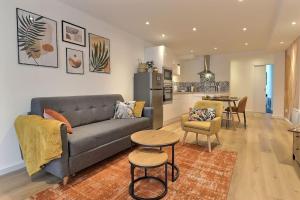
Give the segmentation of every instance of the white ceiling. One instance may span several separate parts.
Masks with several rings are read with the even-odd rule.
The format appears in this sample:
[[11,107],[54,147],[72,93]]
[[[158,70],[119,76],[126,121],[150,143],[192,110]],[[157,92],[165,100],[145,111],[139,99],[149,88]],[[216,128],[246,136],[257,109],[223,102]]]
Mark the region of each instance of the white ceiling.
[[[190,54],[190,50],[194,50],[194,54],[199,55],[203,54],[228,53],[247,51],[262,50],[272,51],[285,49],[300,33],[300,0],[244,0],[242,3],[237,0],[60,0],[63,2],[88,13],[94,16],[123,29],[153,44],[158,45],[164,44],[172,49],[179,56]],[[292,26],[291,21],[296,21],[298,25]],[[243,27],[249,28],[246,32],[241,31]],[[197,27],[197,32],[192,31],[192,27]],[[162,33],[166,34],[165,38],[160,37]],[[145,25],[146,20],[150,22],[150,25]],[[247,46],[243,45],[246,42],[250,44]],[[285,44],[279,44],[283,40]],[[219,50],[214,50],[215,46]]]

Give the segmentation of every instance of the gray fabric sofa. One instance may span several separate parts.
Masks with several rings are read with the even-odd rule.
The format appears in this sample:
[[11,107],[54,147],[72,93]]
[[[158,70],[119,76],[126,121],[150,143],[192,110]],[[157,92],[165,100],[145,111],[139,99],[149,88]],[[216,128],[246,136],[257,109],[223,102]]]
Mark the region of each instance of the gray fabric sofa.
[[152,129],[152,117],[153,109],[150,107],[144,107],[142,118],[128,119],[113,119],[116,100],[123,101],[122,95],[114,95],[77,96],[76,96],[68,97],[55,97],[33,98],[31,102],[31,110],[30,114],[41,115],[42,117],[44,108],[51,108],[63,114],[69,121],[73,128],[73,134],[68,134],[64,124],[61,128],[61,132],[63,147],[63,154],[61,158],[52,161],[44,167],[45,170],[60,178],[68,177],[85,168],[114,155],[119,152],[131,147],[130,135],[135,132],[145,129]]

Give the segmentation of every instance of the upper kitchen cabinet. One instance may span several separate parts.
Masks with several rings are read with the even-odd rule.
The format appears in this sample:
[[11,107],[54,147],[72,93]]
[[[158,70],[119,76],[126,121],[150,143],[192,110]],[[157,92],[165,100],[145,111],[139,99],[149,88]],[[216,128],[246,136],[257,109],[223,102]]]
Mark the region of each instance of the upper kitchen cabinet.
[[[172,70],[177,72],[177,67],[178,61],[176,57],[170,49],[162,45],[161,46],[151,47],[145,49],[145,61],[154,61],[154,65],[158,67],[160,73],[162,73],[162,69],[165,68],[172,69]],[[177,73],[174,74],[178,75]]]
[[180,76],[180,72],[181,68],[180,64],[177,64],[173,66],[173,75],[175,75]]

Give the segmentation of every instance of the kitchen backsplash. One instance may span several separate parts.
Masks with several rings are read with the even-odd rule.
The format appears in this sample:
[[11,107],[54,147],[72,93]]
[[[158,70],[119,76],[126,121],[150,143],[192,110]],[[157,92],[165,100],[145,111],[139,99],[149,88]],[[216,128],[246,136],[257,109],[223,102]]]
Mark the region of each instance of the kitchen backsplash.
[[229,92],[230,86],[230,85],[229,81],[219,81],[217,82],[209,83],[191,82],[173,82],[173,86],[177,87],[177,90],[180,91],[180,90],[184,91],[190,91],[192,86],[194,87],[194,92],[204,92],[202,93],[209,92],[211,93],[216,92]]

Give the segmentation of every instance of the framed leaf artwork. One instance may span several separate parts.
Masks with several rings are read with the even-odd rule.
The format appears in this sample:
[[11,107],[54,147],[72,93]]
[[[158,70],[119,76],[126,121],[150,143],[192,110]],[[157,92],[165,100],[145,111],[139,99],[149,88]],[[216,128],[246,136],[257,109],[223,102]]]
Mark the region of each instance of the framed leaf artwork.
[[18,63],[22,64],[39,66],[52,67],[58,68],[58,61],[57,38],[57,22],[53,20],[34,13],[17,8],[16,10],[17,22],[17,32],[18,54]]
[[84,64],[83,51],[67,48],[66,49],[66,72],[72,74],[84,74]]
[[86,29],[77,25],[64,21],[62,21],[62,40],[69,43],[82,46],[85,47],[86,45]]
[[106,38],[93,34],[89,33],[89,71],[91,72],[104,73],[110,73],[111,69],[110,66],[110,40]]

